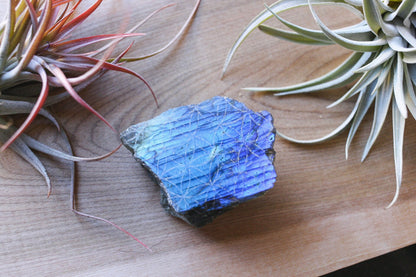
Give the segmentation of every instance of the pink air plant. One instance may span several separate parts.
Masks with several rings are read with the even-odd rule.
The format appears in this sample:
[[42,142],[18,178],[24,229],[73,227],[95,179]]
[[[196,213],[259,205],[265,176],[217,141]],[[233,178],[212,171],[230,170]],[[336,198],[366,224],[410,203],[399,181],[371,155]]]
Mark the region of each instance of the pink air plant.
[[[125,58],[132,44],[117,55],[113,56],[117,44],[123,39],[140,37],[146,34],[135,32],[139,27],[162,9],[172,6],[172,4],[159,8],[125,33],[103,34],[74,39],[70,39],[71,33],[100,6],[103,0],[97,0],[84,11],[78,11],[82,0],[9,0],[5,20],[0,23],[0,140],[2,144],[0,151],[10,148],[31,164],[44,178],[48,187],[48,197],[51,192],[51,184],[45,168],[36,155],[34,151],[42,152],[46,154],[71,161],[71,202],[72,210],[77,214],[107,222],[143,244],[124,229],[105,219],[83,213],[76,210],[74,198],[75,184],[74,185],[75,167],[74,162],[102,159],[114,153],[120,146],[109,153],[99,157],[85,158],[74,156],[70,144],[63,127],[53,115],[48,111],[48,107],[65,99],[71,97],[110,127],[114,132],[118,133],[104,117],[86,102],[82,98],[78,93],[89,84],[108,71],[116,71],[129,74],[139,79],[146,85],[156,101],[156,97],[149,84],[138,74],[123,66],[124,63],[142,60],[156,55],[162,52],[171,45],[184,31],[191,21],[201,1],[197,0],[195,6],[182,28],[173,39],[160,49],[143,57]],[[41,115],[49,119],[57,128],[67,145],[67,152],[59,151],[44,144],[24,133],[37,116]],[[13,116],[19,114],[29,114],[20,126],[15,126]],[[107,44],[91,52],[91,47],[103,42]]]

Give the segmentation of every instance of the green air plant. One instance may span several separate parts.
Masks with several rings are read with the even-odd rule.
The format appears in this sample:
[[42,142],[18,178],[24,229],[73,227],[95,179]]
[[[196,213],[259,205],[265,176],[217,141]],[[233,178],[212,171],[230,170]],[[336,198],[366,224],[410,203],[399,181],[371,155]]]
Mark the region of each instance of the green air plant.
[[[89,84],[103,75],[106,71],[116,71],[132,75],[145,83],[155,98],[155,96],[148,83],[138,74],[123,66],[127,62],[137,61],[152,57],[164,51],[182,34],[191,21],[201,1],[197,0],[189,17],[179,32],[163,47],[145,56],[129,58],[125,56],[132,44],[117,55],[113,56],[116,46],[122,39],[142,36],[145,35],[134,31],[163,9],[172,6],[172,4],[160,8],[149,15],[131,29],[123,33],[105,34],[79,38],[70,38],[73,31],[99,7],[103,0],[94,0],[84,11],[79,11],[83,0],[8,0],[5,19],[0,22],[0,140],[1,146],[0,151],[10,148],[26,160],[38,171],[42,174],[48,186],[48,197],[51,191],[50,179],[44,166],[35,153],[40,152],[53,156],[71,161],[71,197],[72,209],[75,213],[107,222],[131,236],[127,231],[104,219],[85,214],[75,209],[74,198],[74,184],[75,168],[74,161],[97,160],[108,156],[118,149],[99,157],[83,158],[74,156],[70,143],[65,133],[64,128],[48,109],[52,105],[71,97],[110,127],[114,131],[118,133],[96,110],[83,100],[78,93]],[[50,120],[57,128],[67,145],[67,152],[54,149],[24,133],[38,114]],[[16,126],[15,116],[24,114],[29,114],[20,126]]]
[[[326,45],[337,44],[354,52],[340,65],[328,73],[316,79],[290,86],[276,87],[246,88],[251,91],[266,91],[273,92],[278,96],[314,92],[338,87],[350,83],[355,82],[353,86],[339,99],[328,107],[332,107],[353,96],[357,97],[354,107],[346,120],[333,131],[326,136],[313,140],[299,140],[280,134],[284,138],[292,142],[308,144],[322,142],[332,138],[344,130],[349,128],[345,151],[348,159],[348,149],[355,134],[370,106],[374,105],[374,119],[368,140],[363,151],[362,160],[366,158],[371,148],[379,134],[391,106],[392,111],[394,155],[396,178],[396,193],[389,207],[397,200],[402,180],[403,142],[405,123],[409,111],[416,119],[416,98],[415,94],[416,72],[416,1],[412,0],[301,0],[281,0],[268,7],[252,20],[239,37],[231,49],[226,59],[223,72],[224,73],[237,49],[244,40],[254,29],[258,28],[265,33],[288,41],[310,45]],[[318,16],[313,7],[318,4],[336,5],[346,7],[359,16],[361,20],[359,23],[344,28],[333,30],[327,27]],[[318,30],[302,27],[282,18],[279,13],[303,6],[308,6],[319,28]],[[273,28],[263,24],[266,20],[274,18],[290,29]]]

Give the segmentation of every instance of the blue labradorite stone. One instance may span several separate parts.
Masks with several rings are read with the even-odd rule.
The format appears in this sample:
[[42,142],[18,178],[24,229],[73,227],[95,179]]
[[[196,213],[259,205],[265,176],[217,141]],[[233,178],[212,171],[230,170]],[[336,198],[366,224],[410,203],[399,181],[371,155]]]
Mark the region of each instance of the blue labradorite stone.
[[124,145],[133,153],[136,160],[149,170],[161,188],[162,199],[161,204],[169,213],[184,220],[189,223],[198,227],[210,222],[218,215],[242,202],[257,197],[273,187],[276,177],[276,173],[273,165],[275,132],[271,114],[265,111],[256,113],[249,109],[243,104],[235,100],[224,97],[216,97],[196,105],[183,106],[169,110],[150,120],[130,127],[121,134],[121,139]]

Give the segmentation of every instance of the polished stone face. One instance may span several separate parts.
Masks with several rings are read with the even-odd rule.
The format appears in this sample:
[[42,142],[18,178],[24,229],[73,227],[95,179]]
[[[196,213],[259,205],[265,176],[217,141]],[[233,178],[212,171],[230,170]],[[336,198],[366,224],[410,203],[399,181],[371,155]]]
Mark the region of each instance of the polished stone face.
[[146,168],[150,171],[160,186],[162,197],[161,203],[168,212],[183,219],[192,225],[201,226],[211,221],[218,215],[230,208],[240,203],[258,196],[272,188],[276,179],[276,173],[273,166],[274,152],[273,147],[275,136],[272,117],[267,111],[254,112],[238,101],[224,97],[215,97],[197,105],[183,106],[169,110],[150,120],[130,127],[121,134],[122,143],[134,153],[134,157]]

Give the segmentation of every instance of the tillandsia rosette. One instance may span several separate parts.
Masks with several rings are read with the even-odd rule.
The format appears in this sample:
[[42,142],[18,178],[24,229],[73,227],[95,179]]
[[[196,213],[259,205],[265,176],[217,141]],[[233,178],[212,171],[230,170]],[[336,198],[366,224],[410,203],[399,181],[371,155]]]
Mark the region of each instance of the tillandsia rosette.
[[[190,23],[201,1],[195,1],[195,5],[190,15],[180,30],[165,46],[147,55],[139,57],[125,57],[132,45],[131,44],[114,56],[115,47],[122,39],[142,36],[145,34],[135,32],[154,15],[172,4],[161,7],[150,14],[130,30],[122,33],[104,34],[71,39],[74,29],[83,22],[102,4],[103,0],[90,1],[90,6],[81,9],[83,0],[10,0],[5,8],[6,18],[0,22],[0,134],[1,152],[9,147],[31,164],[46,180],[49,196],[51,189],[50,180],[46,170],[35,152],[41,152],[71,161],[71,186],[71,199],[73,211],[79,214],[102,220],[122,230],[121,228],[106,220],[78,212],[74,206],[74,162],[79,161],[100,159],[108,156],[118,149],[99,157],[83,158],[74,156],[70,144],[63,127],[48,109],[52,105],[70,97],[100,119],[118,134],[111,124],[92,107],[82,99],[78,92],[108,71],[116,71],[132,75],[145,83],[154,96],[149,84],[137,73],[123,66],[127,62],[137,61],[152,57],[162,52],[175,42]],[[57,128],[68,146],[66,152],[52,148],[24,133],[38,115],[42,115],[51,121]],[[29,114],[20,126],[16,124],[15,115]]]
[[[416,119],[416,1],[412,0],[281,0],[269,6],[250,22],[239,37],[229,52],[224,67],[224,73],[236,50],[244,40],[254,29],[258,28],[265,33],[288,41],[310,45],[324,45],[337,44],[354,52],[340,65],[321,77],[295,85],[283,87],[277,87],[245,88],[251,91],[266,91],[273,92],[278,96],[312,92],[339,87],[350,83],[354,85],[341,97],[328,107],[332,107],[356,95],[356,102],[349,116],[332,132],[318,139],[310,140],[300,140],[292,138],[278,132],[281,137],[293,142],[307,144],[322,142],[332,138],[341,132],[349,128],[345,151],[348,158],[348,149],[359,126],[370,107],[374,105],[374,116],[371,130],[362,155],[362,161],[366,158],[371,148],[379,134],[391,106],[392,113],[394,154],[396,181],[396,193],[389,207],[397,200],[402,180],[403,145],[405,122],[409,112]],[[325,25],[315,11],[314,6],[319,4],[336,5],[348,8],[360,17],[360,23],[339,29],[332,30]],[[282,12],[303,6],[308,6],[319,28],[315,29],[306,28],[284,19],[278,14]],[[267,20],[272,18],[278,20],[289,29],[274,28],[263,24]]]

